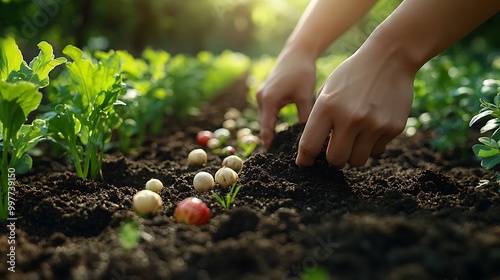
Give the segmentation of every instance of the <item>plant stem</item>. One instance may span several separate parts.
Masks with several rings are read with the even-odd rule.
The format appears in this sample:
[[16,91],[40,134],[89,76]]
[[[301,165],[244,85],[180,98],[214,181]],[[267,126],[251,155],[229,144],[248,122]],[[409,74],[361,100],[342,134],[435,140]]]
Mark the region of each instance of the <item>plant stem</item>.
[[6,130],[5,128],[3,132],[5,137],[3,143],[4,145],[2,154],[1,173],[1,180],[2,184],[1,186],[0,209],[0,221],[5,222],[8,216],[7,212],[8,208],[8,194],[9,196],[8,189],[8,153],[10,140],[7,136]]

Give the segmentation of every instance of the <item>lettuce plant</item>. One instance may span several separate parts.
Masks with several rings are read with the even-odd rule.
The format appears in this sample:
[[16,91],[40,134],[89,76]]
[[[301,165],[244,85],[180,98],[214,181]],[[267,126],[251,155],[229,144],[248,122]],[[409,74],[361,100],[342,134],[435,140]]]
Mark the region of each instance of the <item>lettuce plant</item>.
[[27,172],[32,166],[32,158],[26,153],[46,137],[47,125],[46,121],[42,119],[35,119],[29,124],[25,124],[29,114],[38,108],[42,98],[39,88],[49,85],[49,72],[55,67],[65,62],[64,58],[54,59],[52,46],[44,41],[39,44],[40,52],[28,65],[24,60],[21,52],[12,37],[6,39],[0,39],[0,138],[1,164],[0,169],[1,175],[0,220],[5,220],[8,215],[8,207],[10,187],[9,174],[10,169],[19,174]]
[[125,86],[122,82],[120,57],[115,53],[111,51],[108,56],[98,61],[93,60],[85,55],[81,50],[76,47],[69,45],[62,52],[73,60],[66,64],[67,70],[54,81],[50,97],[53,104],[56,104],[52,110],[44,115],[49,121],[48,133],[52,140],[61,145],[70,155],[78,176],[85,179],[89,177],[94,179],[101,175],[101,167],[106,143],[110,142],[112,131],[121,124],[122,120],[115,111],[115,105],[124,105],[118,99],[119,95],[123,93]]
[[119,137],[119,147],[121,151],[126,152],[141,146],[147,133],[158,134],[163,127],[163,121],[168,100],[172,94],[165,69],[166,65],[171,56],[165,51],[155,51],[149,48],[143,52],[142,58],[135,58],[127,52],[121,51],[117,52],[122,60],[123,66],[124,80],[127,85],[127,92],[122,98],[126,105],[116,109],[125,121],[117,130]]

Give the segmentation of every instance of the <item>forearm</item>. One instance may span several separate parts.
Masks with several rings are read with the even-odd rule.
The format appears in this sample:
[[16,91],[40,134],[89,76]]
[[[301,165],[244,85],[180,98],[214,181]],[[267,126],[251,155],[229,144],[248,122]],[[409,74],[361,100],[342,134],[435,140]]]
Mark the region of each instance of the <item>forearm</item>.
[[387,53],[392,53],[410,68],[411,72],[415,72],[430,59],[452,45],[500,10],[500,0],[405,0],[372,34],[360,51],[381,50]]
[[334,41],[365,15],[376,2],[376,0],[312,0],[303,14],[294,30],[288,39],[286,44],[284,50],[298,50],[307,52],[314,59],[320,56],[333,41]]

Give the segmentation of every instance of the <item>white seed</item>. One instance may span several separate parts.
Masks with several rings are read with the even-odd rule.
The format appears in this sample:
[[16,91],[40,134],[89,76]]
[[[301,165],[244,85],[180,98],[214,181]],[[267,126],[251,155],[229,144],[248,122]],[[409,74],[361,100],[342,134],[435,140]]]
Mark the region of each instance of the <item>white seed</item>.
[[157,179],[151,178],[153,179],[148,180],[145,185],[145,189],[153,191],[158,193],[159,192],[160,192],[163,187],[163,185],[161,181]]
[[210,190],[214,188],[214,180],[213,176],[209,173],[203,171],[196,174],[193,180],[193,184],[195,189],[200,192],[205,192]]
[[222,127],[229,130],[230,131],[234,131],[236,128],[236,121],[232,119],[228,119],[223,122]]
[[216,172],[215,177],[215,181],[220,185],[223,187],[227,187],[232,185],[236,182],[238,178],[238,174],[232,169],[227,167],[222,167]]
[[241,112],[236,108],[232,107],[227,110],[227,111],[224,115],[224,119],[226,120],[230,119],[234,119],[233,120],[241,117]]
[[162,205],[162,200],[159,194],[150,190],[141,190],[134,195],[133,200],[133,207],[136,213],[140,215],[152,215],[156,214]]
[[209,139],[207,143],[207,147],[210,149],[215,149],[220,147],[221,145],[221,143],[219,139],[215,138],[210,138],[212,139]]
[[230,138],[231,134],[229,130],[225,128],[218,128],[220,129],[216,129],[213,133],[214,138],[221,140],[226,140]]
[[241,141],[241,140],[244,136],[251,135],[252,135],[252,130],[248,128],[244,127],[246,128],[242,128],[237,131],[237,139]]
[[193,166],[197,166],[205,164],[207,161],[207,154],[203,149],[199,148],[191,151],[188,155],[188,164]]
[[260,138],[254,135],[246,135],[240,139],[241,142],[247,145],[251,145],[253,144],[258,145],[260,142]]
[[253,131],[259,131],[260,129],[260,123],[257,121],[253,121],[248,124],[248,128],[249,128]]
[[247,119],[243,118],[239,118],[237,119],[236,120],[236,124],[237,128],[246,128],[248,126],[248,122]]
[[231,155],[229,156],[228,156],[222,161],[222,165],[226,167],[228,167],[237,172],[243,167],[243,160],[239,157],[235,155]]

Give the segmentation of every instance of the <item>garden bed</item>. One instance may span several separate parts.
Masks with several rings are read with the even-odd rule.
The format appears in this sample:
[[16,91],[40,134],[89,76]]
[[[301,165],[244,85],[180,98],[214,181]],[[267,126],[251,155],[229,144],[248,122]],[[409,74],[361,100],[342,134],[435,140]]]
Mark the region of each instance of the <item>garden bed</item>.
[[[314,271],[328,271],[330,279],[500,279],[500,196],[491,190],[475,189],[480,179],[493,179],[494,174],[484,169],[471,157],[467,160],[434,153],[428,144],[429,138],[421,132],[412,138],[401,136],[390,143],[385,153],[370,160],[364,167],[336,170],[329,168],[322,154],[312,168],[298,169],[294,162],[302,126],[294,126],[278,135],[269,151],[260,150],[248,159],[239,173],[239,183],[243,186],[232,209],[225,212],[209,192],[201,194],[192,188],[192,179],[199,170],[214,173],[221,165],[222,157],[209,152],[208,164],[200,168],[187,166],[187,153],[198,146],[195,139],[198,130],[219,128],[226,109],[233,106],[242,109],[247,106],[245,85],[242,80],[213,102],[204,107],[200,116],[184,121],[169,119],[162,135],[147,138],[142,148],[131,156],[113,150],[106,154],[102,170],[104,181],[79,179],[64,159],[43,157],[35,158],[34,167],[29,173],[17,176],[16,213],[23,218],[16,221],[15,273],[6,272],[9,264],[0,262],[1,279],[298,279],[313,279]],[[151,218],[138,218],[132,210],[132,197],[152,177],[160,179],[165,187],[160,193],[164,204],[159,214]],[[176,223],[172,215],[176,204],[188,196],[196,196],[208,203],[213,216],[208,224],[197,226]],[[140,244],[129,252],[120,246],[119,231],[121,223],[129,219],[136,220],[142,227]],[[4,233],[0,239],[1,249],[10,248]]]

